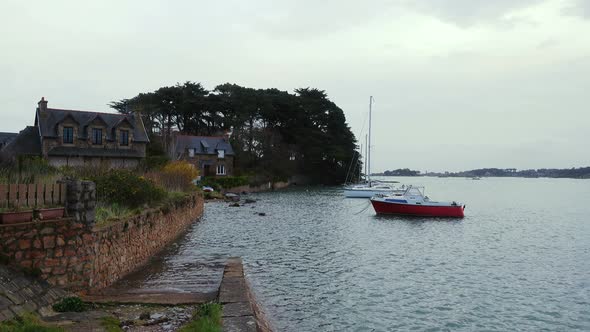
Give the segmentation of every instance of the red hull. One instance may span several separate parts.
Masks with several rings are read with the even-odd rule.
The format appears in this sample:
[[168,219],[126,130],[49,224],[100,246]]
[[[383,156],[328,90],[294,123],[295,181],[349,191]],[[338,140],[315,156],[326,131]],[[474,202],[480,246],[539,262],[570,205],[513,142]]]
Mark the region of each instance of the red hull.
[[370,200],[377,214],[384,214],[407,215],[417,216],[438,217],[449,217],[464,218],[464,206],[436,206],[418,205],[402,204],[390,202],[385,202]]

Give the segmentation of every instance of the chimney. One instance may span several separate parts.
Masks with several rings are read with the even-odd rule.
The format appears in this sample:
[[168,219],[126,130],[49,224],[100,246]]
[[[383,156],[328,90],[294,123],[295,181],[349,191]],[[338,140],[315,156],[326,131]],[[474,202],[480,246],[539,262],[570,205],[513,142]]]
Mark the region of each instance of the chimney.
[[223,137],[226,142],[229,142],[230,139],[232,134],[232,130],[229,129],[227,130],[223,133]]
[[48,101],[47,102],[43,96],[42,98],[38,103],[38,108],[41,113],[42,111],[42,113],[47,111],[47,107]]

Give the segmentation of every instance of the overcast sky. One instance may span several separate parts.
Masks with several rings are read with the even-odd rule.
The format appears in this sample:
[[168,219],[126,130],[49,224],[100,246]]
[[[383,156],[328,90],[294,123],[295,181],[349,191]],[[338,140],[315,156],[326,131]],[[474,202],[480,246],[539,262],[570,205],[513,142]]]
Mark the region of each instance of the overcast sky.
[[109,111],[108,102],[188,80],[200,82],[211,90],[218,84],[229,82],[256,88],[277,88],[290,91],[300,87],[314,87],[325,90],[333,101],[343,109],[358,139],[364,142],[369,95],[375,96],[373,131],[373,171],[406,167],[422,170],[459,170],[486,167],[544,168],[590,166],[590,0],[341,0],[111,1],[46,1],[2,0],[0,4],[0,131],[15,132],[33,123],[35,104],[44,95],[51,107]]

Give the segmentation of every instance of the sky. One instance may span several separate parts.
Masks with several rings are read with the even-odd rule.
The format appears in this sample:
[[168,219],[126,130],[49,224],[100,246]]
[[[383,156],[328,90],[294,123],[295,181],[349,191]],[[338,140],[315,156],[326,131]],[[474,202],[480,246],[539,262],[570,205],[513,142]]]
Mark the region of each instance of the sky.
[[107,111],[109,102],[189,80],[202,83],[208,89],[227,82],[255,88],[276,88],[291,92],[297,88],[312,87],[326,91],[332,101],[342,108],[354,133],[363,145],[366,134],[369,97],[374,95],[372,137],[372,171],[409,168],[425,171],[454,171],[487,167],[510,168],[564,168],[590,166],[590,0],[319,0],[133,1],[47,1],[1,0],[0,8],[0,131],[16,132],[33,123],[35,106],[43,95],[49,102],[49,107]]

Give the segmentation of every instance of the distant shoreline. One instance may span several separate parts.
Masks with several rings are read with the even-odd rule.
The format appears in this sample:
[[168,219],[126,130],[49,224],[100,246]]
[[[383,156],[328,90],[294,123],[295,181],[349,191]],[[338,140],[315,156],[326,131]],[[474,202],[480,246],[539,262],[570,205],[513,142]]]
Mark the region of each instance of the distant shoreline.
[[422,176],[445,177],[459,177],[470,178],[493,177],[508,177],[531,178],[560,178],[583,179],[590,179],[590,167],[579,167],[581,168],[559,169],[536,169],[518,170],[514,168],[498,169],[500,168],[487,168],[456,172],[427,172],[423,173],[419,171],[406,168],[387,171],[377,174],[373,173],[372,176]]
[[464,178],[468,179],[475,178],[520,178],[535,179],[539,178],[560,179],[571,179],[586,180],[590,180],[590,177],[561,177],[539,176],[473,176],[451,175],[438,175],[430,174],[408,175],[385,175],[382,173],[375,173],[370,176],[394,177],[427,177],[450,178]]

